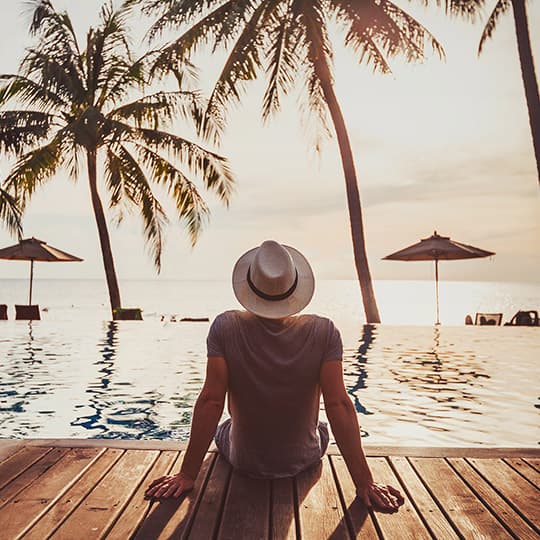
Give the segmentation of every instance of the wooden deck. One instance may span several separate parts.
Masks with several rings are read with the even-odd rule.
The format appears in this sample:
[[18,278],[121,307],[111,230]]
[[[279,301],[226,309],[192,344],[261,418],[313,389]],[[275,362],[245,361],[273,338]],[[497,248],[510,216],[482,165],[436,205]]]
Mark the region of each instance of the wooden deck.
[[143,498],[144,489],[150,479],[179,470],[184,454],[171,442],[147,442],[78,440],[0,441],[0,539],[57,539],[171,539],[175,538],[252,540],[262,538],[285,539],[300,538],[309,540],[361,538],[386,539],[508,538],[540,539],[540,449],[478,449],[365,447],[374,475],[380,482],[394,484],[405,494],[406,502],[396,515],[368,512],[355,498],[354,489],[342,458],[335,452],[325,457],[320,465],[292,479],[258,481],[237,475],[214,451],[208,454],[194,491],[182,501],[149,502]]

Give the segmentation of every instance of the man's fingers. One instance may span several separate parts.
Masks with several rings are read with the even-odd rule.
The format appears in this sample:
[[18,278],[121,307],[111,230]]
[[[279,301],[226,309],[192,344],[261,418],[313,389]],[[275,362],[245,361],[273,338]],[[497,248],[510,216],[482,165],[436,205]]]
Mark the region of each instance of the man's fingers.
[[[173,495],[178,487],[178,483],[174,482],[168,485],[166,491],[162,494],[163,498],[168,498]],[[180,486],[182,485],[180,482]]]
[[400,506],[404,504],[405,500],[403,496],[399,490],[390,485],[386,485],[387,489],[397,500],[399,506],[400,504]]
[[156,479],[150,483],[147,489],[147,491],[151,488],[159,484],[165,479],[167,478],[166,474],[165,476],[162,476]]

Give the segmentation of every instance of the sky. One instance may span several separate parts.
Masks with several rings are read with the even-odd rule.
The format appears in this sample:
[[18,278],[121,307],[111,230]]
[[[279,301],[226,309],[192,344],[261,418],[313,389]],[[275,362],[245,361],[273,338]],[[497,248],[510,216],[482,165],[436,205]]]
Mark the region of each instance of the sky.
[[[431,54],[423,63],[413,65],[395,60],[392,75],[374,75],[369,67],[359,64],[353,52],[342,48],[342,35],[335,33],[335,87],[348,128],[357,169],[371,271],[374,279],[433,279],[433,264],[383,261],[384,256],[437,232],[496,253],[491,259],[446,262],[440,269],[441,280],[538,282],[540,263],[540,194],[511,13],[504,17],[479,59],[476,53],[482,26],[447,18],[439,11],[401,0],[397,2],[416,16],[438,38],[446,52],[445,62]],[[284,101],[282,111],[264,125],[259,116],[264,86],[259,80],[249,86],[240,106],[230,112],[228,127],[219,152],[228,157],[236,178],[236,190],[227,210],[212,194],[204,195],[211,209],[211,220],[193,249],[181,224],[173,220],[167,230],[162,271],[158,278],[143,241],[141,220],[134,214],[117,226],[110,224],[112,246],[119,279],[229,279],[234,262],[243,252],[270,238],[297,248],[309,258],[318,279],[355,279],[343,175],[335,137],[325,142],[319,154],[314,150],[313,138],[301,120],[295,95]],[[35,194],[24,217],[24,236],[34,236],[84,259],[83,263],[37,265],[36,278],[104,278],[101,256],[85,175],[75,184],[61,174]],[[22,0],[3,0],[0,22],[0,73],[15,72],[29,41],[27,30],[29,19]],[[56,0],[55,7],[68,10],[81,37],[89,24],[95,23],[101,0]],[[208,94],[224,57],[220,54],[197,57],[201,67],[200,86]],[[537,67],[540,50],[540,2],[528,2],[529,25]],[[22,262],[0,261],[0,278],[26,277],[29,268]],[[140,42],[151,21],[139,16],[133,26],[134,42]],[[10,245],[16,240],[0,227],[0,246]],[[0,178],[6,178],[11,163],[0,155]]]

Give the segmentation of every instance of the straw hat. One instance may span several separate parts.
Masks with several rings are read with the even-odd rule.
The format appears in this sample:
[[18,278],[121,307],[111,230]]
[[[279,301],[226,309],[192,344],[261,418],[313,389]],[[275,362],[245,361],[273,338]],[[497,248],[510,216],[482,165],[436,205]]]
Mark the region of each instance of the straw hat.
[[243,307],[256,315],[266,318],[275,319],[290,316],[302,310],[311,300],[314,290],[314,278],[312,270],[306,258],[297,250],[289,246],[282,245],[277,242],[269,240],[262,243],[259,247],[249,250],[240,257],[234,268],[232,278],[233,289],[236,297]]

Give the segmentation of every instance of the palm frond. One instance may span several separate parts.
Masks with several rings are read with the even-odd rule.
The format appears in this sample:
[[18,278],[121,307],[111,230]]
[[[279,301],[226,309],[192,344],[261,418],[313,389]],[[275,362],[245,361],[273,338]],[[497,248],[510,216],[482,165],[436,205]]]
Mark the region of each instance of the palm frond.
[[20,73],[25,77],[34,81],[50,94],[55,94],[65,102],[74,103],[81,103],[85,101],[86,93],[86,89],[84,81],[80,78],[74,65],[65,58],[37,48],[33,49],[29,49],[20,66]]
[[[176,39],[162,48],[156,58],[151,72],[155,75],[167,73],[176,67],[180,67],[192,54],[196,52],[199,45],[212,44],[214,50],[220,45],[225,47],[234,40],[244,27],[246,21],[253,9],[253,0],[231,0],[216,8],[194,24]],[[184,2],[180,0],[176,0],[170,11],[163,16],[163,21],[167,21],[166,26],[175,27],[190,20],[190,18],[183,15],[186,10],[194,15],[204,11],[194,10],[198,4],[204,4],[208,2]],[[153,26],[160,24],[160,19]]]
[[265,54],[269,59],[266,71],[268,78],[268,84],[263,99],[262,114],[263,120],[267,119],[273,114],[278,112],[280,108],[280,94],[285,95],[293,88],[296,73],[301,69],[302,57],[292,44],[292,37],[294,33],[290,18],[290,11],[275,14],[278,24],[270,29],[268,38],[271,44]]
[[121,106],[111,111],[108,115],[111,118],[123,121],[133,121],[137,127],[152,125],[154,129],[158,129],[163,124],[169,123],[178,118],[192,118],[200,122],[204,109],[204,103],[200,93],[195,91],[190,92],[184,91],[174,91],[172,92],[159,92],[145,96],[133,102]]
[[91,29],[87,37],[87,46],[84,56],[86,64],[87,86],[90,93],[90,103],[95,104],[96,97],[100,94],[99,90],[108,84],[112,75],[125,72],[132,62],[130,46],[128,40],[128,31],[126,15],[126,10],[114,10],[111,2],[102,6],[100,15],[101,23],[99,29]]
[[35,192],[36,188],[52,178],[63,162],[62,145],[62,135],[57,135],[51,142],[46,145],[30,151],[20,157],[4,182],[4,188],[15,197],[22,211],[24,209],[27,202]]
[[200,195],[194,183],[178,168],[155,151],[143,145],[137,145],[137,152],[140,160],[149,171],[156,182],[165,186],[170,196],[174,199],[179,218],[186,224],[191,244],[195,244],[205,223],[208,219],[209,213],[208,207]]
[[[216,7],[216,0],[170,0],[166,2],[156,2],[152,0],[147,0],[142,10],[149,14],[157,11],[161,14],[151,28],[149,32],[149,39],[153,40],[167,29],[179,27],[188,23],[192,27],[197,26],[204,27],[211,32],[226,27],[228,31],[219,33],[229,34],[232,29],[231,24],[235,24],[235,19],[240,18],[257,3],[252,0],[240,0],[226,1]],[[200,15],[209,10],[214,10],[201,21],[193,24]]]
[[404,55],[408,61],[418,61],[424,58],[426,45],[430,46],[432,50],[442,58],[444,57],[444,50],[436,38],[418,21],[394,3],[388,0],[355,5],[345,0],[336,0],[335,4],[337,19],[350,25],[345,43],[352,46],[354,50],[360,53],[360,61],[365,60],[383,72],[389,72],[390,67],[386,57],[393,57],[399,55]]
[[479,56],[482,52],[485,44],[487,40],[491,38],[496,28],[498,22],[501,16],[509,10],[511,6],[511,0],[498,0],[492,12],[489,17],[484,29],[479,43],[478,54]]
[[0,81],[5,81],[0,89],[0,106],[3,106],[12,99],[17,99],[19,103],[23,104],[32,105],[42,111],[48,112],[52,111],[69,109],[68,102],[63,99],[49,88],[26,77],[14,74],[0,74]]
[[276,2],[262,2],[254,11],[244,25],[240,34],[232,47],[208,101],[205,117],[201,131],[204,137],[216,143],[220,140],[223,123],[228,105],[239,102],[246,83],[255,79],[258,71],[262,65],[261,55],[270,32],[277,21],[271,17],[272,13],[271,9]]
[[[163,228],[168,222],[166,215],[160,203],[153,193],[146,175],[130,152],[122,144],[113,148],[107,148],[106,171],[106,180],[108,189],[111,194],[111,208],[117,208],[127,200],[140,210],[144,228],[145,240],[151,254],[158,273],[161,271],[161,258],[163,247]],[[121,220],[121,212],[118,219]]]
[[13,196],[6,191],[0,188],[0,220],[11,234],[15,235],[16,233],[20,238],[22,235],[22,227],[21,223],[22,217],[22,212]]
[[51,56],[57,56],[66,57],[77,67],[79,77],[82,77],[83,71],[81,60],[81,53],[76,35],[71,20],[66,12],[57,12],[52,4],[49,0],[33,0],[27,3],[34,8],[30,30],[31,34],[39,37],[41,42],[47,49]]
[[307,121],[315,120],[316,147],[319,148],[319,140],[330,136],[327,101],[320,81],[326,78],[333,85],[333,76],[332,72],[333,54],[327,27],[324,20],[324,6],[322,1],[314,1],[299,6],[298,10],[293,10],[294,21],[300,29],[300,38],[296,46],[305,52],[304,72],[306,97],[302,109]]
[[23,152],[30,146],[34,146],[41,143],[48,137],[55,117],[49,114],[38,111],[32,111],[25,110],[21,111],[0,111],[0,150],[9,154],[18,154]]

